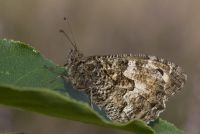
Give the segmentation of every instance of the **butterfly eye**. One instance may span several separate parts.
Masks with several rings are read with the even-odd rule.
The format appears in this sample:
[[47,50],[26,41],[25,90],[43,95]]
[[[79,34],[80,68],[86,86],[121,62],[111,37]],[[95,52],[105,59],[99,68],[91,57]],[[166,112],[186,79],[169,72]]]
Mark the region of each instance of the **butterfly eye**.
[[159,69],[155,69],[163,76],[164,73],[163,70],[162,70],[158,68]]

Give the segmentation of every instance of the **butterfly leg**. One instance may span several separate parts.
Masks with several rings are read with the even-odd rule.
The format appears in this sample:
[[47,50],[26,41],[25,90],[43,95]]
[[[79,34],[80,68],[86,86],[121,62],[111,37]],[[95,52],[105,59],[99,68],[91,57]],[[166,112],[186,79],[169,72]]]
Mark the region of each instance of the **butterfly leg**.
[[[58,75],[52,80],[49,82],[52,83],[59,79],[59,78],[63,78],[67,80],[68,80],[68,76],[67,75],[65,70],[64,72]],[[59,74],[56,72],[55,73],[55,68],[51,67],[49,67],[46,65],[44,65],[44,68],[55,74]]]
[[90,94],[89,103],[92,109],[93,109],[93,96],[92,89],[90,89]]

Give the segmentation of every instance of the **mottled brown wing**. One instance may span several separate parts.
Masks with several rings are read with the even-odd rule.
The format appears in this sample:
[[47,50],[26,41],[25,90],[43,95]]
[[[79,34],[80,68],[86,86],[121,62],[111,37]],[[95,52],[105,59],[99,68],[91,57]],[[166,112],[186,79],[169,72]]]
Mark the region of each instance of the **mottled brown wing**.
[[118,122],[126,122],[138,118],[148,122],[156,119],[159,115],[165,108],[165,103],[169,96],[173,95],[182,88],[187,78],[182,69],[174,64],[158,58],[151,56],[137,55],[139,56],[131,55],[122,55],[100,56],[95,56],[85,57],[77,55],[79,56],[76,56],[73,55],[69,63],[69,78],[75,88],[83,90],[90,96],[91,101],[105,111],[109,119]]
[[[186,80],[186,76],[183,72],[181,68],[172,63],[166,61],[162,59],[159,59],[153,56],[137,56],[128,55],[124,56],[109,56],[93,57],[98,64],[102,65],[96,69],[99,74],[99,78],[98,81],[101,81],[101,85],[97,84],[92,87],[93,93],[94,102],[100,107],[104,109],[110,119],[119,122],[126,122],[133,119],[137,118],[142,119],[148,122],[156,119],[159,115],[165,108],[165,103],[168,97],[172,95],[182,88]],[[100,97],[98,96],[104,96],[104,100]],[[102,76],[105,79],[101,79]]]

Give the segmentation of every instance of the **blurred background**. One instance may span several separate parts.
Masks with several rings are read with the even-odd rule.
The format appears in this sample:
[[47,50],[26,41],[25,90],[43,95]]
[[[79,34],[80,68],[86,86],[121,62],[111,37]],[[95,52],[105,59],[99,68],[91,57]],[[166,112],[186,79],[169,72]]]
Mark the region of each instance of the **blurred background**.
[[[57,31],[61,28],[69,32],[67,23],[63,21],[63,17],[69,17],[76,39],[79,43],[78,47],[86,56],[93,55],[104,55],[124,53],[132,53],[136,54],[141,53],[162,57],[183,67],[188,76],[188,80],[183,90],[177,95],[171,98],[167,104],[167,108],[165,112],[161,114],[161,117],[173,123],[178,127],[192,134],[199,134],[200,130],[199,126],[200,122],[200,58],[200,1],[190,1],[186,0],[178,1],[161,1],[153,0],[149,1],[143,0],[84,0],[28,0],[0,0],[0,38],[6,38],[23,41],[30,44],[37,49],[44,55],[58,64],[63,65],[66,60],[66,56],[68,51],[71,47],[68,41]],[[118,134],[128,134],[125,132],[87,124],[50,117],[43,115],[22,111],[7,107],[0,106],[0,132],[7,131],[17,131],[24,132],[28,134],[66,134],[71,133],[75,134],[90,133],[101,134],[99,133],[109,134],[113,133]]]

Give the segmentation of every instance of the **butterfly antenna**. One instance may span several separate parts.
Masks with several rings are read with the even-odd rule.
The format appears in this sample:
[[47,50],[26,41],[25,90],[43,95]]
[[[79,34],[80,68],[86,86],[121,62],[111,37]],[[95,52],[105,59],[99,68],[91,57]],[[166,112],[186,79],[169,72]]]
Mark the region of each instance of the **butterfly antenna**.
[[73,42],[67,33],[62,29],[60,29],[59,32],[61,32],[67,39],[74,48],[76,50],[77,50],[77,46],[76,46],[75,42]]
[[61,29],[60,32],[64,34],[64,35],[69,41],[76,51],[77,49],[77,45],[75,44],[77,44],[75,39],[74,36],[71,26],[69,19],[68,20],[65,16],[64,19],[64,21],[66,21],[69,28],[69,32],[70,32],[72,38],[70,38],[70,37],[65,31]]
[[77,36],[74,36],[73,31],[71,25],[71,24],[68,18],[64,17],[64,21],[66,21],[68,25],[69,29],[70,32],[73,40],[75,44],[79,44],[78,41],[78,39],[77,41],[75,37]]

